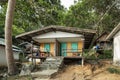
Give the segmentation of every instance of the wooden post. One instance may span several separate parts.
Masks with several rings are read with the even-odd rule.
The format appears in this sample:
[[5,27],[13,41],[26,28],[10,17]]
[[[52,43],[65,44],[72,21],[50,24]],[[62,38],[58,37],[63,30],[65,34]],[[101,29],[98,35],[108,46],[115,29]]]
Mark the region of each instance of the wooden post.
[[55,54],[57,57],[59,52],[58,51],[58,41],[59,40],[55,39]]
[[81,63],[83,68],[84,64],[84,57],[83,56],[85,44],[84,41],[85,43],[85,37],[83,41],[82,53],[82,62]]
[[82,56],[82,68],[84,65],[84,58]]
[[31,41],[31,48],[32,60],[32,66],[33,64],[33,41]]

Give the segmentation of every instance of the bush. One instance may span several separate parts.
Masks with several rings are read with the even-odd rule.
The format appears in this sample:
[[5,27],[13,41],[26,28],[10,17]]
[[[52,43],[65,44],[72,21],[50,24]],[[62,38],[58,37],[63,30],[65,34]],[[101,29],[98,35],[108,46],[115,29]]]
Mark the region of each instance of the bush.
[[111,73],[120,74],[120,69],[112,68],[107,68],[107,71]]
[[21,54],[20,52],[19,57],[20,62],[28,62],[28,59],[25,58],[25,55],[24,57],[22,52]]
[[88,59],[96,59],[95,55],[93,54],[95,54],[94,50],[90,49],[85,49],[83,53],[83,56]]
[[104,54],[99,56],[100,59],[112,59],[113,57],[112,53],[113,55],[113,51],[111,50],[104,50],[103,52]]
[[[103,52],[102,50],[103,54],[100,54],[98,57],[98,59],[110,59],[114,57],[112,55],[113,51],[111,50],[103,50]],[[95,54],[96,53],[92,50],[88,51],[90,50],[85,50],[83,54],[84,57],[90,59],[96,59]]]

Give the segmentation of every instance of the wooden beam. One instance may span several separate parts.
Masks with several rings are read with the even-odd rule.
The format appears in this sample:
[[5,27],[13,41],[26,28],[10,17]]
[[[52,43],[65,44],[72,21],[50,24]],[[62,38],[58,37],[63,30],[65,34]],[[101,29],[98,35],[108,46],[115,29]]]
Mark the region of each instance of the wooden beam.
[[59,43],[57,39],[55,39],[55,52],[56,56],[59,56],[59,45],[58,47]]

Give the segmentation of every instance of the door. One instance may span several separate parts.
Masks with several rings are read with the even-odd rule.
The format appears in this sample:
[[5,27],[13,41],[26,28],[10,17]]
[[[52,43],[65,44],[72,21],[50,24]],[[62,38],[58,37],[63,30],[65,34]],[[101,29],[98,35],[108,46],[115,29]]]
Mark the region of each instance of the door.
[[78,48],[78,44],[79,43],[76,42],[72,43],[71,49],[72,47],[72,52],[77,52]]
[[65,43],[61,43],[61,56],[67,56],[66,50],[67,48],[67,44]]
[[48,43],[47,42],[44,46],[44,50],[48,52],[50,52],[50,44]]

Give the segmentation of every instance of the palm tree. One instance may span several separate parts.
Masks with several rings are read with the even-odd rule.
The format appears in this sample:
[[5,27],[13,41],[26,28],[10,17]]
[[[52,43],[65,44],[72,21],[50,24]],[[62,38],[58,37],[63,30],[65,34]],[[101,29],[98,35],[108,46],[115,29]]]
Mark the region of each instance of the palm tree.
[[8,69],[8,73],[11,75],[13,75],[15,72],[14,59],[12,49],[12,30],[13,16],[14,11],[15,7],[16,0],[8,0],[8,5],[6,14],[5,25],[5,41],[6,47],[5,45],[6,56]]

